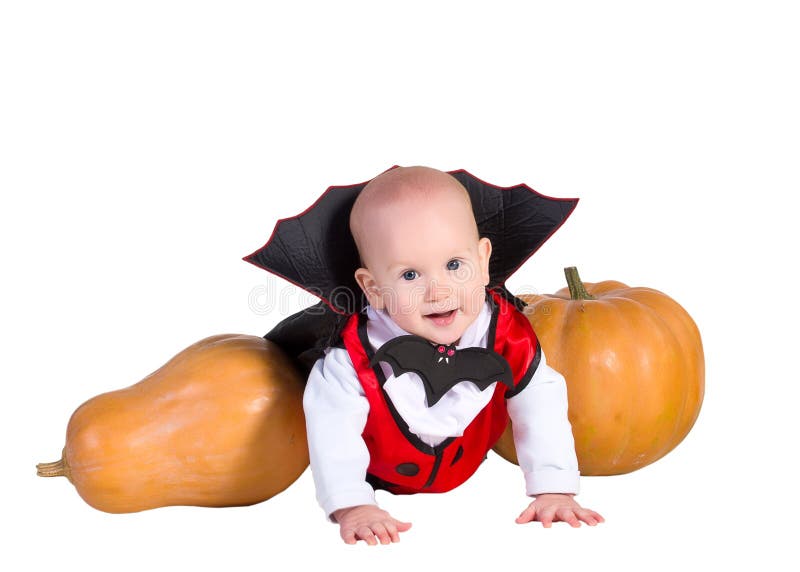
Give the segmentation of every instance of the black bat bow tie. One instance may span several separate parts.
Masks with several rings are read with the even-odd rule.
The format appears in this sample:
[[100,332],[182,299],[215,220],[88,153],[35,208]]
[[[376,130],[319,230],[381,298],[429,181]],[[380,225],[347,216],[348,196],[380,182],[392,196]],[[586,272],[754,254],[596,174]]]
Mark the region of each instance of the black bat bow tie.
[[381,346],[370,361],[370,365],[374,367],[379,361],[385,361],[390,365],[396,377],[410,371],[417,373],[422,380],[429,408],[439,401],[444,394],[461,381],[471,381],[482,391],[495,382],[504,383],[509,389],[513,389],[513,376],[509,364],[501,355],[484,348],[466,348],[457,350],[454,345],[432,344],[420,336],[412,335],[404,335],[395,338]]

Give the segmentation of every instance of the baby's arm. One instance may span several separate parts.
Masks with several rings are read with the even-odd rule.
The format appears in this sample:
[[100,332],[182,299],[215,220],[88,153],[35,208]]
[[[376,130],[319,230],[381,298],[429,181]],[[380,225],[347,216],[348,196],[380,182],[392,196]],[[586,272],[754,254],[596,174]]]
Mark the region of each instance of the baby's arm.
[[309,376],[303,399],[307,430],[311,469],[316,488],[317,500],[330,520],[339,523],[341,536],[345,542],[352,544],[361,539],[370,544],[376,544],[375,536],[383,543],[399,540],[398,531],[407,531],[411,524],[397,521],[377,506],[373,489],[365,480],[370,459],[368,450],[362,436],[368,413],[369,406],[346,350],[334,348],[327,351],[325,357],[317,361]]
[[578,527],[581,521],[593,525],[603,521],[603,517],[593,511],[583,508],[571,497],[579,491],[579,473],[572,432],[567,413],[566,383],[563,376],[548,365],[542,351],[539,365],[527,387],[507,401],[508,412],[512,422],[515,447],[520,467],[525,477],[527,495],[536,498],[521,514],[515,522],[524,523],[536,520],[548,528],[553,521],[562,520]]

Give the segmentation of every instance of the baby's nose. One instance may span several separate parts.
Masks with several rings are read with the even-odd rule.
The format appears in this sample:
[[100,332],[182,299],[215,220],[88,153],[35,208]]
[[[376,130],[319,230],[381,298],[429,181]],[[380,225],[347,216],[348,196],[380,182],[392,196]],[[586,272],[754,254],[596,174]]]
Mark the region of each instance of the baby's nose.
[[428,301],[435,301],[447,299],[452,294],[452,287],[447,281],[432,279],[434,280],[429,281],[426,294]]

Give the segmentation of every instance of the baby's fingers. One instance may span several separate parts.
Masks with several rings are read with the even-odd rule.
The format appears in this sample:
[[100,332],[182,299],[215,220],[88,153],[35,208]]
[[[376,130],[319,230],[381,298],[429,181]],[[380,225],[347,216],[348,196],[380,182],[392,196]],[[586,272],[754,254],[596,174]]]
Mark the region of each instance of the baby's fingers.
[[538,512],[538,519],[542,524],[543,528],[550,528],[554,519],[556,515],[556,509],[552,507],[547,507]]
[[591,526],[595,526],[596,524],[604,522],[604,518],[599,514],[594,511],[586,509],[582,509],[576,513],[580,519]]
[[572,527],[576,528],[581,526],[579,521],[575,513],[572,508],[562,508],[557,511],[557,515],[559,519],[571,525]]
[[341,536],[345,543],[350,544],[356,544],[357,540],[356,541],[355,531],[352,529],[342,530]]
[[392,524],[396,527],[397,531],[402,532],[404,532],[410,529],[412,525],[412,523],[411,523],[400,521],[396,519],[392,519]]
[[369,526],[364,525],[358,528],[356,532],[359,538],[365,541],[369,545],[378,545],[374,534],[372,530]]
[[390,520],[391,521],[384,522],[385,528],[392,543],[393,542],[399,542],[400,540],[398,530],[395,524],[395,522]]
[[407,523],[399,521],[395,519],[383,522],[387,531],[392,542],[399,542],[400,540],[399,532],[405,532],[411,527],[411,523]]
[[531,504],[518,516],[515,522],[521,524],[533,521],[536,515],[536,510],[535,505]]
[[390,537],[390,533],[387,531],[387,527],[382,523],[378,522],[379,523],[373,523],[371,526],[372,531],[379,540],[381,544],[389,544],[391,541]]
[[356,544],[358,540],[363,540],[369,545],[377,545],[376,535],[382,544],[389,544],[391,535],[387,528],[385,528],[378,524],[374,524],[369,526],[363,525],[357,528],[344,530],[341,535],[345,543],[350,544]]

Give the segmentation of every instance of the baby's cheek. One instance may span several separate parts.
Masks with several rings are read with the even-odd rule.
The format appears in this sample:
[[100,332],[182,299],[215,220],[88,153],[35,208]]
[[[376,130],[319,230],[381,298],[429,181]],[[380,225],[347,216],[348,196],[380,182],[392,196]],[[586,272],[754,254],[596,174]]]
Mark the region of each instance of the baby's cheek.
[[462,264],[462,266],[454,272],[456,282],[463,284],[469,283],[477,280],[477,269],[474,265],[468,264]]
[[486,300],[486,296],[485,287],[480,284],[473,284],[471,288],[471,296],[468,297],[468,302],[469,312],[473,315],[477,315],[483,307]]
[[400,311],[406,314],[414,313],[419,307],[424,297],[424,288],[417,283],[407,286],[397,293],[400,301]]
[[387,296],[392,302],[391,310],[390,314],[402,316],[408,315],[418,304],[417,298],[411,287],[405,287],[394,290]]

